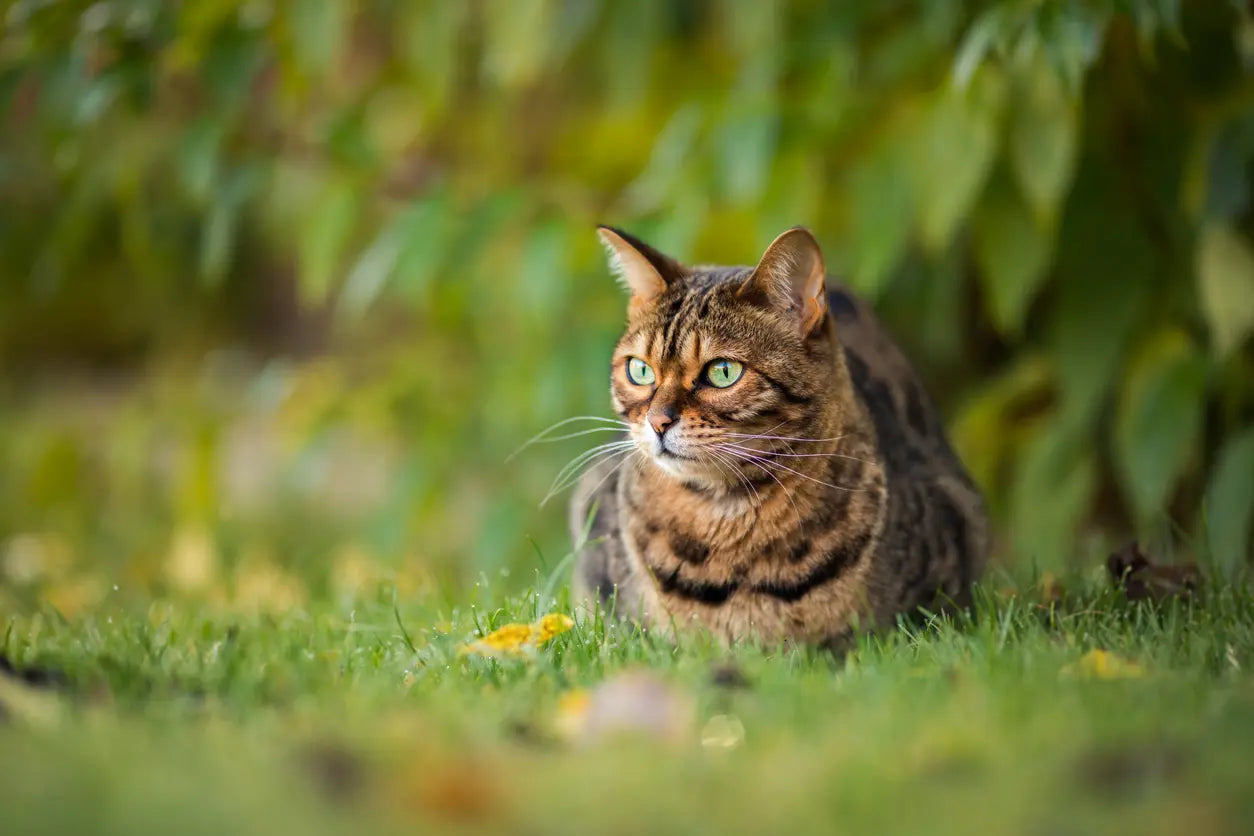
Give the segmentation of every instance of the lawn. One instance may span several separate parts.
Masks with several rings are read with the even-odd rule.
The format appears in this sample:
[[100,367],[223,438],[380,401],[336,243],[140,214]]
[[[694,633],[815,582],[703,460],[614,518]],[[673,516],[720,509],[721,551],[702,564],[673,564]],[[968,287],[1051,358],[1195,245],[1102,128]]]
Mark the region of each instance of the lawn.
[[[991,576],[971,613],[867,637],[843,660],[804,650],[726,649],[695,635],[674,644],[589,616],[554,638],[517,656],[488,657],[465,648],[496,627],[570,609],[557,568],[514,597],[509,579],[484,580],[455,602],[429,590],[402,594],[386,579],[346,595],[326,593],[280,613],[211,596],[138,604],[111,600],[67,620],[48,604],[6,616],[2,654],[32,682],[0,681],[0,806],[4,833],[335,833],[500,830],[531,833],[755,832],[943,832],[1081,833],[1111,828],[1137,833],[1220,833],[1247,830],[1254,811],[1254,603],[1246,586],[1209,586],[1191,600],[1129,601],[1098,574],[1054,582]],[[259,598],[283,593],[260,585]]]
[[[17,2],[0,13],[0,734],[0,835],[67,834],[577,833],[1200,833],[1254,831],[1254,14],[1233,0],[1032,0],[744,3],[585,0]],[[804,649],[725,648],[698,634],[670,642],[571,608],[564,494],[538,508],[608,425],[608,365],[628,306],[595,239],[598,223],[619,225],[688,264],[752,264],[779,232],[801,223],[821,241],[828,270],[875,308],[935,398],[954,448],[987,499],[996,560],[968,614],[919,620],[867,637],[841,659]],[[1204,565],[1205,581],[1187,596],[1151,601],[1111,580],[1100,561],[1127,536]],[[510,655],[484,655],[506,625],[567,624],[572,626]],[[518,447],[547,425],[561,444]]]

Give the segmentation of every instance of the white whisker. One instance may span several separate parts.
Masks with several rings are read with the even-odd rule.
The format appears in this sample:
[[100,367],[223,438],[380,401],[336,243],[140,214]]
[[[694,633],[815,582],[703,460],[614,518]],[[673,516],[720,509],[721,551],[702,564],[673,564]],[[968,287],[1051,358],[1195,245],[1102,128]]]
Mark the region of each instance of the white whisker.
[[564,435],[560,438],[548,438],[549,433],[577,421],[585,421],[600,422],[614,426],[595,429],[599,430],[609,430],[619,427],[625,429],[630,427],[629,422],[597,416],[584,416],[580,415],[567,418],[557,422],[534,436],[512,453],[506,460],[507,462],[511,460],[524,450],[536,443],[561,440],[565,438],[575,437],[579,433],[572,433],[568,435]]
[[748,463],[757,468],[774,480],[781,489],[790,503],[794,511],[799,526],[803,524],[803,521],[792,494],[779,478],[762,464],[749,457],[738,454],[732,454],[737,458]]
[[634,441],[626,440],[620,440],[599,445],[581,453],[565,465],[554,478],[553,484],[550,488],[550,493],[557,489],[556,486],[561,485],[574,474],[578,473],[583,466],[606,454],[635,447]]
[[822,453],[808,453],[782,452],[767,450],[763,450],[729,442],[722,442],[722,446],[729,446],[742,451],[772,457],[799,458],[827,458],[836,457],[868,464],[874,464],[866,459],[846,454],[836,452]]
[[[837,490],[852,492],[858,492],[864,489],[834,485],[807,475],[778,462],[759,456],[753,456],[741,451],[735,451],[745,458],[759,464],[767,465],[774,468],[778,468],[812,482]],[[721,449],[728,451],[734,449],[719,444]]]
[[831,442],[839,441],[847,437],[847,434],[828,438],[815,438],[783,436],[766,434],[744,433],[739,433],[723,431],[723,435],[730,438],[773,440],[783,441],[816,443]]
[[748,491],[752,493],[757,505],[761,506],[761,499],[760,495],[752,483],[726,455],[713,450],[706,449],[704,452],[708,459],[718,467],[721,472],[728,472],[744,486]]
[[[602,477],[592,489],[592,494],[611,476],[621,468],[624,463],[631,460],[630,453],[639,451],[633,444],[631,449],[618,449],[610,451],[601,451],[602,461],[613,461],[615,457],[623,457],[621,461]],[[593,460],[589,458],[588,466],[578,473],[574,478],[570,478],[562,484],[555,484],[541,501],[540,506],[544,507],[551,498],[567,489],[577,481],[590,468]]]

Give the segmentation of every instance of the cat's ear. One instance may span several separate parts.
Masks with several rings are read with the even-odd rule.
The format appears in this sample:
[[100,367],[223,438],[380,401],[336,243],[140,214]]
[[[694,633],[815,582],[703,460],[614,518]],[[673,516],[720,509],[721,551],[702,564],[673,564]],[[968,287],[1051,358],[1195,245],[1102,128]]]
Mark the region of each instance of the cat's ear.
[[607,251],[611,269],[622,284],[631,294],[630,308],[634,310],[648,304],[665,291],[668,285],[683,274],[683,267],[677,262],[623,231],[605,226],[598,226],[598,234]]
[[803,227],[795,227],[778,236],[769,246],[751,275],[740,288],[740,297],[772,307],[796,319],[799,332],[802,336],[808,336],[824,318],[827,309],[825,284],[826,270],[820,247],[813,235]]

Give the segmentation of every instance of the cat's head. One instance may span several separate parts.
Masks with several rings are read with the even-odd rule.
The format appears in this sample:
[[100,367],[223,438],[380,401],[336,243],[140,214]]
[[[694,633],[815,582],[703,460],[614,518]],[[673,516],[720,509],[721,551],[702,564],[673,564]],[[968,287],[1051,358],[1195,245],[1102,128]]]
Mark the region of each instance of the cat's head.
[[756,267],[687,267],[618,229],[602,227],[598,231],[608,251],[612,268],[630,294],[627,327],[613,354],[611,392],[615,409],[629,423],[631,437],[648,460],[665,472],[682,480],[728,484],[750,468],[755,451],[778,449],[785,439],[812,437],[832,399],[833,347],[828,323],[823,258],[815,238],[800,226],[783,233],[769,246]]

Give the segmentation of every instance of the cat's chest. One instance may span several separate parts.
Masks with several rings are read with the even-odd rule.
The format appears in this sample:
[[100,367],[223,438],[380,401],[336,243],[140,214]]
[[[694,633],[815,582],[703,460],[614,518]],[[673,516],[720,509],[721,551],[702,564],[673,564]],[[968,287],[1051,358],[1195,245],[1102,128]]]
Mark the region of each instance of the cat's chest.
[[641,503],[628,503],[620,531],[626,551],[636,571],[645,579],[647,606],[657,625],[696,623],[728,638],[753,633],[765,637],[805,636],[820,639],[844,627],[855,609],[877,529],[860,519],[832,512],[830,504],[822,509],[787,506],[787,511],[765,516],[760,507],[752,514],[713,513],[708,509],[694,509],[674,500],[641,507]]
[[773,532],[767,528],[734,542],[704,540],[694,531],[670,520],[669,524],[645,518],[627,525],[628,550],[640,572],[649,579],[658,621],[696,621],[720,634],[741,635],[750,630],[762,635],[793,634],[809,625],[817,626],[823,619],[812,610],[829,606],[834,587],[828,584],[856,565],[869,542],[859,537],[837,548],[825,537],[816,542],[799,527],[786,527]]

